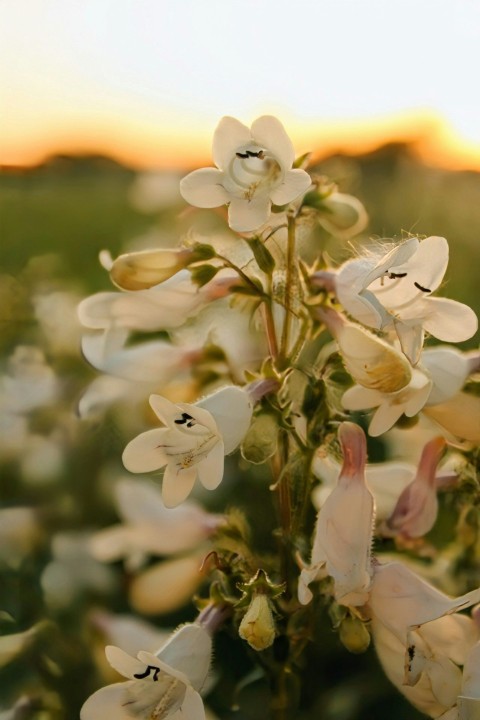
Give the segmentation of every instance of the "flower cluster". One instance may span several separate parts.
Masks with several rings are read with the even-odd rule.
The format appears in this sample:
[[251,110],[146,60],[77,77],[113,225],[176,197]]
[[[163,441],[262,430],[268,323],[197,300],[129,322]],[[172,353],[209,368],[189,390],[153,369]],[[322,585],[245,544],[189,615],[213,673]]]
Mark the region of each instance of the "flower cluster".
[[[291,141],[277,118],[262,116],[249,128],[233,118],[223,117],[214,134],[213,168],[195,169],[179,183],[183,199],[204,210],[228,205],[224,233],[210,239],[189,233],[180,247],[143,249],[103,260],[118,291],[98,293],[81,301],[78,314],[86,330],[82,343],[84,356],[102,375],[91,383],[79,402],[80,415],[91,423],[98,414],[123,406],[122,427],[127,439],[122,458],[126,471],[143,477],[118,479],[112,492],[122,523],[96,531],[87,542],[96,563],[123,560],[131,608],[150,616],[179,609],[192,599],[201,611],[197,621],[180,627],[156,654],[145,648],[133,658],[118,647],[106,647],[107,661],[128,681],[101,688],[84,703],[81,720],[96,720],[108,714],[124,718],[205,718],[202,693],[209,669],[213,633],[227,623],[252,654],[262,653],[261,668],[275,694],[270,703],[285,718],[300,697],[288,678],[300,678],[305,648],[315,637],[316,618],[325,606],[345,648],[363,652],[372,638],[385,673],[412,704],[427,715],[446,720],[474,720],[480,708],[478,611],[471,616],[462,612],[480,601],[479,583],[463,583],[452,577],[454,598],[427,580],[427,561],[433,578],[442,550],[435,535],[442,510],[441,492],[458,498],[458,529],[473,510],[474,445],[480,441],[479,353],[445,344],[426,345],[430,336],[444,344],[467,341],[477,332],[477,316],[467,305],[437,295],[447,270],[449,247],[445,237],[409,237],[398,242],[379,242],[339,265],[313,245],[318,233],[328,233],[340,243],[364,230],[368,218],[362,204],[319,175],[306,172],[307,157],[296,159]],[[398,432],[423,435],[408,457],[367,464],[367,438],[361,427],[369,411],[366,427],[387,456]],[[462,542],[455,537],[448,552],[467,563]],[[235,492],[249,496],[245,512],[235,507]],[[275,532],[258,542],[263,524]],[[311,521],[311,502],[318,512],[314,527]],[[239,462],[224,459],[239,450]]]

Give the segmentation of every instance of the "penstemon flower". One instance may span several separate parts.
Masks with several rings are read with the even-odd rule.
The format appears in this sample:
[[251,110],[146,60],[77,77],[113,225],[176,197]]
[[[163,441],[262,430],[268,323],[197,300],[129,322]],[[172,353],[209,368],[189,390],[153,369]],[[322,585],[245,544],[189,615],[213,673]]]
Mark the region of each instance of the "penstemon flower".
[[171,717],[187,720],[205,720],[203,702],[199,693],[205,683],[209,671],[211,651],[211,638],[209,632],[199,624],[187,624],[177,630],[166,644],[155,654],[143,651],[139,652],[136,659],[115,646],[107,646],[106,653],[108,661],[122,676],[129,678],[127,682],[117,683],[98,690],[83,705],[80,716],[81,720],[97,720],[102,717],[115,717],[119,720],[153,718],[165,720]]
[[447,268],[449,251],[447,241],[441,237],[430,237],[420,242],[416,237],[407,240],[380,257],[375,254],[371,257],[347,261],[336,274],[335,285],[338,299],[348,313],[364,324],[379,329],[396,331],[404,353],[414,365],[418,362],[423,345],[425,331],[442,341],[459,342],[469,339],[476,331],[479,324],[475,313],[467,306],[454,300],[432,297],[432,293],[440,286]]
[[186,201],[197,207],[212,208],[228,203],[229,227],[239,232],[251,232],[261,227],[269,218],[272,204],[285,205],[306,192],[311,183],[310,176],[302,169],[291,169],[295,158],[293,146],[281,123],[274,116],[263,116],[254,121],[250,129],[232,117],[225,117],[220,121],[213,138],[213,159],[218,169],[206,168],[194,171],[185,177],[180,184],[181,193]]
[[175,404],[158,395],[150,395],[150,406],[166,427],[145,432],[130,442],[123,453],[123,461],[126,468],[132,472],[144,473],[154,471],[166,466],[162,488],[163,501],[167,507],[174,507],[184,501],[191,491],[197,477],[206,489],[213,490],[219,485],[223,477],[224,455],[234,451],[243,438],[249,426],[252,414],[252,404],[249,394],[241,388],[230,386],[222,389],[194,405],[183,403]]

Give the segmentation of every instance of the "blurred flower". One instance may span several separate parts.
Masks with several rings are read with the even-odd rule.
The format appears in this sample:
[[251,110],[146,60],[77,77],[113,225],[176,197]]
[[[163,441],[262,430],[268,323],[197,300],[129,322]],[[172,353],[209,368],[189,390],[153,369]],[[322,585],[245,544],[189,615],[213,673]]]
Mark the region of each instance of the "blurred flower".
[[8,360],[8,373],[0,378],[0,409],[7,414],[22,414],[27,413],[37,408],[54,403],[58,399],[60,387],[59,382],[53,370],[46,362],[43,352],[34,346],[18,346]]
[[[458,715],[452,715],[450,720],[454,720],[458,717],[459,720],[477,720],[480,714],[480,640],[477,641],[468,654],[464,664],[461,687],[459,695],[457,699]],[[473,615],[478,635],[480,615],[478,607],[473,610]]]
[[172,717],[187,720],[201,720],[205,717],[202,699],[199,693],[205,683],[209,669],[212,643],[209,633],[200,624],[188,624],[179,628],[170,639],[155,655],[144,651],[139,652],[136,660],[118,647],[110,646],[106,647],[106,655],[112,666],[124,677],[128,678],[128,682],[114,684],[99,690],[86,701],[81,710],[81,720],[95,720],[107,716],[141,718],[148,716],[166,719]]
[[335,283],[338,300],[351,315],[362,323],[378,329],[392,329],[396,331],[403,351],[414,365],[418,362],[423,345],[425,331],[443,341],[458,342],[468,339],[477,331],[478,323],[475,313],[468,306],[453,300],[442,298],[434,298],[430,296],[441,284],[448,262],[448,244],[444,237],[430,237],[421,242],[416,238],[411,238],[385,253],[348,261],[338,270]]
[[311,582],[328,574],[334,581],[334,592],[337,602],[345,605],[360,606],[366,602],[372,574],[370,557],[374,508],[373,497],[365,482],[366,444],[365,436],[360,427],[352,423],[346,422],[340,425],[339,434],[344,460],[336,486],[318,513],[310,564],[302,570],[299,580],[298,594],[301,604],[307,604],[312,598],[312,594],[308,587]]
[[35,315],[47,340],[50,351],[54,353],[64,353],[77,356],[80,342],[80,325],[75,319],[75,310],[79,299],[74,293],[63,291],[59,291],[50,293],[37,295],[33,299]]
[[52,608],[65,608],[73,604],[79,597],[87,592],[99,593],[103,595],[112,591],[115,587],[115,577],[110,568],[106,567],[93,558],[89,552],[90,534],[83,532],[64,532],[56,534],[53,538],[51,547],[53,559],[45,568],[41,577],[41,583],[45,596],[46,601]]
[[147,289],[128,293],[106,292],[95,294],[83,300],[78,307],[78,314],[81,322],[84,326],[93,329],[124,328],[135,331],[151,331],[175,328],[180,326],[190,317],[198,313],[203,306],[228,294],[232,285],[239,283],[238,273],[226,269],[220,271],[214,278],[200,288],[192,279],[189,270],[182,270],[164,282]]
[[166,507],[173,507],[183,502],[190,493],[197,477],[206,489],[214,490],[223,478],[224,455],[234,451],[243,438],[250,424],[252,413],[252,403],[247,391],[235,386],[227,386],[194,405],[183,403],[175,404],[158,395],[150,395],[150,404],[156,414],[166,427],[145,432],[130,442],[124,450],[123,461],[126,468],[132,472],[151,472],[166,466],[162,488],[163,499]]
[[111,262],[110,275],[113,283],[123,290],[132,291],[146,290],[169,279],[197,259],[193,250],[187,248],[171,249],[164,249],[146,250],[122,254]]
[[166,209],[180,202],[181,198],[179,189],[180,175],[173,171],[155,170],[157,171],[143,172],[138,174],[129,190],[129,199],[132,206],[141,212],[148,213],[152,213]]
[[26,631],[0,636],[0,669],[20,656],[30,648],[42,626],[40,624],[30,628]]
[[205,550],[191,552],[186,555],[163,561],[153,565],[132,578],[129,587],[129,601],[133,609],[140,613],[147,615],[158,615],[172,612],[189,603],[204,578],[201,568],[205,555]]
[[310,176],[302,169],[291,169],[295,158],[293,146],[281,123],[274,116],[262,116],[255,121],[250,129],[232,117],[223,117],[218,126],[213,137],[213,159],[218,169],[206,168],[194,171],[185,177],[180,184],[180,191],[186,201],[198,207],[211,208],[229,203],[229,226],[237,232],[251,232],[262,226],[270,218],[271,204],[284,205],[294,200],[308,189],[311,183]]
[[221,521],[221,517],[209,514],[199,506],[191,502],[185,502],[179,507],[169,509],[164,506],[159,488],[150,482],[137,479],[124,478],[115,485],[115,499],[118,512],[125,523],[107,528],[93,534],[90,541],[90,549],[95,558],[101,561],[110,562],[125,557],[129,568],[134,569],[141,565],[147,555],[168,555],[180,553],[195,548],[208,538]]
[[39,545],[43,538],[43,532],[34,509],[27,507],[0,508],[0,565],[17,569],[21,564]]

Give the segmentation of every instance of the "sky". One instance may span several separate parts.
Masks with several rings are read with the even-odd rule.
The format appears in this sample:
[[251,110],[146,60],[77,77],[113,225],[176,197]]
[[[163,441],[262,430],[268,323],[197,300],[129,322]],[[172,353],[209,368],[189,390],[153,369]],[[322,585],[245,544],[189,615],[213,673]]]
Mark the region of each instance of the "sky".
[[169,167],[196,163],[209,157],[212,132],[222,115],[232,115],[248,124],[260,114],[275,114],[284,122],[299,151],[345,149],[354,152],[370,148],[383,139],[402,137],[419,139],[419,150],[431,163],[480,167],[480,0],[253,0],[0,0],[0,161],[4,164],[34,164],[51,152],[104,152],[139,167]]

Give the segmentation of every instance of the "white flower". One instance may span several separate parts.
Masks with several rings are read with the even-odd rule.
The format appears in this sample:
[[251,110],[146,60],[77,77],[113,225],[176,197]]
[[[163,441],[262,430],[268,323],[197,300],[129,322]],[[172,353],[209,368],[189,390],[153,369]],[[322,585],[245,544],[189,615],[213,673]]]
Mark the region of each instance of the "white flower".
[[205,720],[205,713],[202,700],[199,693],[205,683],[209,670],[212,644],[210,634],[199,624],[188,624],[178,629],[164,646],[155,654],[143,651],[139,652],[136,659],[115,646],[107,646],[106,653],[108,661],[122,676],[129,678],[127,682],[113,684],[99,690],[90,697],[83,706],[80,715],[81,720],[95,720],[110,717],[120,720],[155,718],[162,720],[173,717],[177,720]]
[[223,478],[224,455],[233,451],[241,441],[249,427],[252,414],[252,404],[248,393],[239,387],[227,386],[194,405],[183,403],[175,404],[158,395],[152,395],[149,400],[153,410],[166,427],[145,432],[130,442],[123,453],[123,461],[126,468],[132,472],[151,472],[166,466],[163,479],[162,494],[166,507],[173,507],[183,502],[190,493],[197,477],[206,489],[214,490]]
[[312,598],[312,594],[308,587],[310,583],[328,574],[334,579],[334,590],[336,601],[343,605],[361,606],[367,601],[371,576],[371,561],[370,557],[374,507],[373,497],[365,482],[366,444],[365,436],[360,427],[352,423],[346,422],[339,427],[339,434],[344,460],[337,484],[318,513],[310,565],[302,570],[299,581],[298,595],[301,603],[306,605]]
[[469,372],[468,360],[456,349],[442,346],[433,348],[422,353],[421,362],[417,368],[413,368],[409,384],[395,392],[386,392],[361,385],[355,385],[347,390],[342,398],[342,403],[346,410],[358,410],[370,408],[378,408],[374,414],[369,427],[369,435],[377,436],[389,430],[404,413],[408,417],[413,417],[427,405],[433,406],[455,396],[464,384]]
[[348,261],[338,271],[335,282],[337,297],[347,312],[364,324],[382,330],[395,329],[403,351],[413,364],[417,363],[422,349],[425,331],[443,341],[458,342],[468,339],[477,331],[478,323],[475,313],[467,306],[454,300],[430,297],[432,293],[440,286],[448,264],[448,244],[444,237],[430,237],[421,242],[416,238],[412,238],[395,247],[380,258],[376,255]]
[[79,318],[83,325],[92,329],[106,329],[110,327],[123,328],[136,331],[154,331],[179,327],[190,317],[199,312],[202,307],[211,301],[227,295],[230,290],[231,285],[239,282],[238,273],[226,269],[220,271],[212,280],[200,288],[192,280],[189,270],[182,270],[164,282],[147,289],[127,292],[104,292],[93,295],[83,300],[78,307]]
[[295,158],[293,146],[281,123],[274,116],[263,116],[254,121],[250,129],[232,117],[223,117],[215,132],[213,140],[213,159],[218,169],[204,168],[190,173],[180,183],[181,194],[190,204],[204,208],[214,208],[229,202],[229,224],[232,229],[241,232],[251,232],[262,226],[270,218],[271,204],[284,205],[294,200],[308,189],[311,183],[310,176],[302,169],[291,169]]
[[220,516],[211,515],[192,502],[187,502],[176,508],[166,508],[162,500],[159,488],[150,482],[138,479],[122,478],[115,487],[115,500],[118,511],[124,522],[99,531],[92,536],[90,543],[91,552],[97,560],[111,562],[126,556],[128,568],[133,569],[142,564],[147,555],[170,555],[184,552],[199,546],[212,532],[221,520]]

